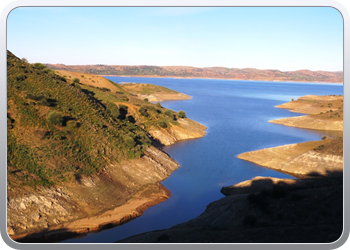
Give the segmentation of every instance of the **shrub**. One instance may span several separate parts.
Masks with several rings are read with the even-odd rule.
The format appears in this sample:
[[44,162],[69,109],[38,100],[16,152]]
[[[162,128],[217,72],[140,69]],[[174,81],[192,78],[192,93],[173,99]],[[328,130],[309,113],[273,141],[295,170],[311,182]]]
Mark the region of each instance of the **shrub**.
[[186,118],[186,113],[183,111],[179,111],[178,113],[178,117],[181,118]]
[[42,70],[46,68],[46,66],[40,63],[36,63],[34,64],[35,68]]
[[129,98],[125,96],[122,96],[121,100],[122,99],[124,101],[129,101]]
[[141,106],[139,110],[140,114],[143,116],[148,117],[149,116],[147,112],[147,109],[143,106]]
[[73,81],[73,83],[78,83],[79,85],[80,81],[78,78],[74,78]]
[[134,147],[136,144],[136,143],[134,139],[131,135],[125,135],[123,139],[126,145],[130,147]]
[[163,120],[160,120],[158,123],[159,126],[163,128],[167,128],[168,127],[167,123]]
[[120,111],[118,107],[114,104],[112,103],[108,103],[107,108],[111,114],[113,118],[118,119],[118,118],[120,115]]
[[56,111],[52,111],[47,117],[48,121],[53,124],[55,125],[62,126],[63,122],[63,118],[61,114],[62,113],[60,113]]
[[72,129],[75,128],[79,127],[79,123],[74,120],[68,120],[70,121],[66,121],[68,122],[66,123],[68,128]]
[[144,101],[148,102],[150,100],[147,98],[145,98]]
[[160,103],[157,103],[156,106],[158,108],[162,108],[162,107]]
[[17,82],[18,81],[22,81],[26,79],[26,76],[22,74],[18,74],[16,77]]

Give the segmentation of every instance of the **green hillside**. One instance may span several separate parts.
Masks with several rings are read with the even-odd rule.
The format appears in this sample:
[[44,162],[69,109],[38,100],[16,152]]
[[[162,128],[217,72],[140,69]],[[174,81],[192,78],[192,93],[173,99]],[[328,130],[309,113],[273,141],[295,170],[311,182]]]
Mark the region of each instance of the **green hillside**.
[[[122,89],[115,94],[108,89],[82,85],[76,80],[57,75],[54,71],[39,63],[31,64],[19,59],[7,51],[7,70],[8,74],[7,97],[8,189],[22,185],[28,186],[49,185],[70,181],[79,181],[83,175],[89,175],[98,171],[111,162],[140,157],[146,148],[152,144],[152,140],[146,130],[149,126],[166,127],[169,122],[175,123],[175,112],[168,111],[161,107],[135,98],[129,93]],[[138,107],[137,111],[129,112],[128,107]]]

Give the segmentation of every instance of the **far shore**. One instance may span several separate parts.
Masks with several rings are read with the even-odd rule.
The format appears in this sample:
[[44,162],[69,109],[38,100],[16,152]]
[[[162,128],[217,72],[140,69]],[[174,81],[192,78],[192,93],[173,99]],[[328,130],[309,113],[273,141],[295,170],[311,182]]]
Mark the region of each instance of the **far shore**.
[[265,80],[255,79],[249,79],[229,78],[225,78],[201,77],[186,77],[172,76],[168,76],[148,75],[100,75],[98,76],[104,77],[108,76],[115,77],[134,77],[157,78],[169,78],[188,79],[211,79],[230,80],[249,81],[276,82],[289,82],[304,83],[308,83],[327,84],[342,84],[343,86],[343,82],[328,82],[302,81],[286,80],[272,79],[268,80],[264,79]]

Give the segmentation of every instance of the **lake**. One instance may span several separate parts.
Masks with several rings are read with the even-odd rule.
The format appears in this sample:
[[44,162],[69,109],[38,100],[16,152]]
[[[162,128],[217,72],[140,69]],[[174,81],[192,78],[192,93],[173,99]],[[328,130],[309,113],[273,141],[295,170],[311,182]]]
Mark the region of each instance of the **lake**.
[[266,176],[288,178],[293,177],[238,159],[236,156],[244,152],[270,147],[321,139],[323,135],[340,136],[342,134],[323,131],[315,131],[295,128],[269,123],[268,120],[302,115],[273,107],[305,95],[343,95],[343,84],[335,84],[303,83],[283,82],[249,81],[209,79],[150,78],[134,77],[105,77],[117,83],[125,82],[144,83],[150,83],[166,87],[192,96],[191,100],[173,101],[166,101],[161,103],[164,107],[177,111],[182,110],[186,112],[187,117],[201,123],[207,127],[207,133],[205,137],[197,139],[182,141],[170,146],[164,147],[165,151],[181,165],[170,177],[161,183],[171,191],[171,197],[167,200],[146,210],[142,216],[124,225],[82,237],[63,241],[67,243],[110,243],[137,234],[153,230],[164,229],[189,220],[201,214],[209,203],[224,197],[220,192],[220,188],[259,176]]

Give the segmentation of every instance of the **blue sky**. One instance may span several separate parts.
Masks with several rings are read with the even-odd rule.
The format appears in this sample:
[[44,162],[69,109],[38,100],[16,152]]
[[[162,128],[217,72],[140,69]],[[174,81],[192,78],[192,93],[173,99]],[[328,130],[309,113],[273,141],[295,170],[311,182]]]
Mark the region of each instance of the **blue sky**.
[[338,71],[343,69],[343,18],[337,10],[330,7],[189,7],[95,7],[20,7],[9,13],[7,24],[7,48],[17,56],[26,59],[30,62],[74,64],[140,65],[179,66],[209,67],[214,66],[237,68],[278,69],[283,71],[304,69],[317,70]]

